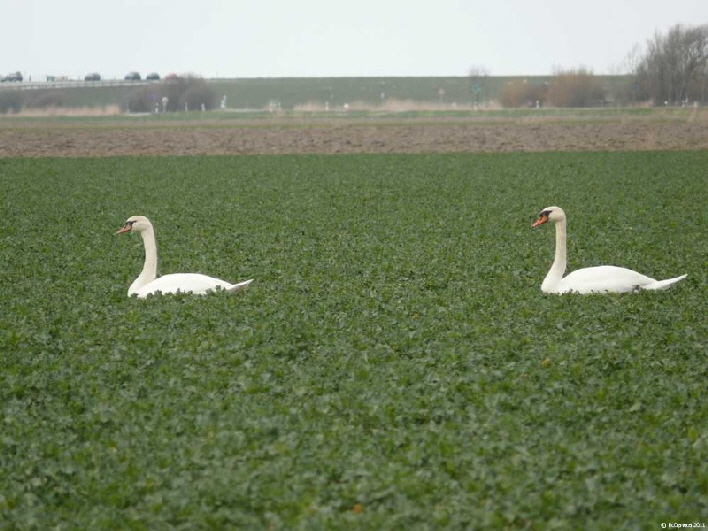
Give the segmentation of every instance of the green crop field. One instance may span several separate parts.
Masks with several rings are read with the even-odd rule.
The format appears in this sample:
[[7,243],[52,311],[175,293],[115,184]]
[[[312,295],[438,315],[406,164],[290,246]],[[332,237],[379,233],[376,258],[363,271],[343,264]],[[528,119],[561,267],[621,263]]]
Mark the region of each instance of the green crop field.
[[[661,524],[708,520],[708,323],[707,152],[569,154],[47,158],[0,158],[2,218],[0,236],[0,529],[659,529]],[[628,267],[660,279],[687,273],[689,277],[668,291],[618,295],[543,295],[539,287],[553,259],[553,227],[530,228],[537,212],[549,205],[562,205],[569,217],[569,270],[606,263]],[[155,224],[162,273],[200,272],[232,281],[256,278],[247,291],[198,297],[185,295],[129,299],[126,290],[143,266],[143,243],[137,235],[115,234],[126,218],[140,213]]]

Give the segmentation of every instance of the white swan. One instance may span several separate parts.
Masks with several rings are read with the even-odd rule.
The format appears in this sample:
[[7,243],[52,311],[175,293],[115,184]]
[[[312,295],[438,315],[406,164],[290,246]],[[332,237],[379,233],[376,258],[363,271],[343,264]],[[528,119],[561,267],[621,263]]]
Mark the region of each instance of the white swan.
[[223,280],[196,273],[185,273],[171,274],[156,278],[157,268],[157,249],[153,226],[146,216],[131,216],[116,233],[137,232],[142,236],[145,249],[145,260],[143,269],[139,276],[131,285],[128,291],[129,296],[136,295],[140,298],[145,298],[150,294],[160,293],[164,294],[181,293],[205,294],[218,289],[222,289],[234,292],[245,287],[251,283],[253,278],[236,284],[231,284]]
[[579,293],[619,293],[643,290],[662,290],[683,279],[686,275],[659,281],[628,269],[608,265],[586,268],[574,271],[563,278],[567,263],[566,242],[566,215],[560,207],[552,206],[542,210],[532,227],[537,227],[550,221],[555,223],[556,235],[555,260],[542,284],[541,289],[544,293],[556,293],[560,294],[572,292]]

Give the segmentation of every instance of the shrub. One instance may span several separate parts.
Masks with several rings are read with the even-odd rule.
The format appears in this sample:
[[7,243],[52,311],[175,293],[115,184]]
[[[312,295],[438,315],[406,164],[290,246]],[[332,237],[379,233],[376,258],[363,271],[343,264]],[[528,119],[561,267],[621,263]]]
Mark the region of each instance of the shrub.
[[[206,111],[215,108],[217,100],[214,90],[201,78],[190,76],[183,77],[168,77],[160,83],[142,87],[131,95],[125,103],[126,111],[131,112],[153,112],[157,109],[161,111],[174,112],[185,110],[185,102],[187,110],[199,110],[203,104]],[[166,110],[162,108],[162,99],[167,98]]]
[[215,106],[216,97],[213,91],[204,82],[200,85],[192,85],[186,89],[181,98],[181,107],[185,107],[190,110],[196,110],[201,109],[203,105],[206,110],[213,109]]
[[556,73],[549,83],[547,96],[550,104],[556,107],[589,107],[603,105],[605,97],[604,91],[600,82],[590,71],[581,68],[577,70],[561,71]]
[[4,91],[0,91],[0,113],[5,114],[10,114],[19,112],[22,108],[24,99],[22,93],[18,91]]
[[53,89],[51,90],[43,90],[29,91],[24,103],[24,106],[30,108],[40,108],[63,107],[65,103],[65,98],[62,92]]
[[534,107],[537,102],[544,103],[546,98],[546,87],[543,85],[529,83],[525,80],[516,80],[506,83],[502,89],[499,98],[501,105],[506,108],[521,107]]
[[155,104],[151,99],[151,94],[144,88],[142,88],[131,94],[127,99],[124,105],[124,110],[133,113],[140,113],[153,112]]

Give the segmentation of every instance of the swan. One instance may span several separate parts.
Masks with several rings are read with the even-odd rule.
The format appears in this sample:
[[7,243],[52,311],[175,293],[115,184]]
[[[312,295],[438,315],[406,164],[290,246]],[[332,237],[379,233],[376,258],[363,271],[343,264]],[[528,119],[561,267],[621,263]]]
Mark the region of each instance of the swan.
[[236,284],[231,284],[223,280],[196,273],[182,273],[165,275],[157,279],[157,249],[153,225],[146,216],[132,216],[126,220],[125,224],[115,234],[131,232],[137,232],[142,236],[145,249],[145,260],[143,270],[137,278],[131,285],[128,291],[129,296],[137,295],[138,298],[145,298],[150,294],[163,293],[161,294],[183,293],[204,294],[219,289],[234,292],[248,286],[254,279],[250,279]]
[[642,290],[663,290],[685,278],[686,275],[659,281],[629,269],[606,265],[581,269],[572,272],[563,278],[567,263],[566,252],[566,214],[560,207],[552,206],[542,210],[532,227],[537,227],[550,221],[555,223],[556,236],[555,259],[541,286],[541,290],[545,293],[621,293]]

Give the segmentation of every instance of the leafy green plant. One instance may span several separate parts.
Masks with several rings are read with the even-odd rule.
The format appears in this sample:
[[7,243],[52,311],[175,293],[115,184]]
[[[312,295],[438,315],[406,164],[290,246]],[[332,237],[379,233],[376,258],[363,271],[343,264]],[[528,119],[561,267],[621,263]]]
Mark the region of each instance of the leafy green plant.
[[[506,528],[510,529],[645,528],[663,522],[705,520],[708,503],[708,425],[704,397],[706,374],[706,220],[705,152],[669,153],[112,158],[0,159],[3,216],[0,234],[0,349],[4,365],[0,375],[0,528],[218,528]],[[688,272],[689,277],[670,291],[622,296],[544,296],[539,287],[553,256],[552,234],[529,228],[540,207],[561,204],[571,216],[569,242],[572,269],[609,262],[659,275]],[[129,299],[125,292],[143,263],[141,239],[113,235],[124,220],[134,214],[149,215],[156,226],[161,272],[197,271],[225,278],[256,278],[254,285],[241,293]]]

